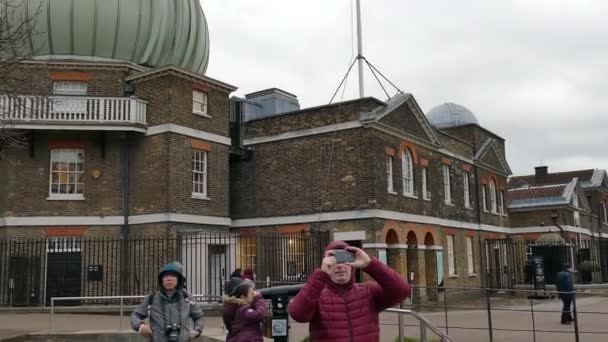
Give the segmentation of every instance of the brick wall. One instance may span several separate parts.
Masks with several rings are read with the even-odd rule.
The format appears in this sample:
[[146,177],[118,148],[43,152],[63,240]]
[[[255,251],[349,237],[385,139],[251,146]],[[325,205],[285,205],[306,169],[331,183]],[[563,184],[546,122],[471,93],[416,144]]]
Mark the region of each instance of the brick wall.
[[208,113],[210,118],[192,113],[192,100],[193,82],[173,75],[165,75],[161,77],[137,81],[135,85],[135,93],[138,97],[148,101],[148,125],[151,126],[168,123],[175,124],[224,136],[229,136],[229,99],[228,94],[210,87],[208,89]]
[[425,141],[429,142],[430,140],[427,135],[418,119],[412,111],[408,105],[409,104],[405,103],[399,107],[395,109],[390,113],[385,116],[379,121],[401,131],[409,133]]
[[[478,182],[479,186],[477,190],[480,204],[481,222],[487,224],[509,227],[509,214],[507,208],[507,193],[506,178],[481,168],[477,168]],[[499,206],[500,202],[499,197],[500,192],[503,191],[505,215],[491,212],[491,201],[490,180],[494,180],[496,184],[496,199],[497,211],[499,212]],[[483,210],[482,184],[486,183],[486,194],[487,212]]]
[[277,134],[292,131],[330,125],[336,123],[358,120],[360,113],[368,112],[384,104],[374,98],[365,98],[359,100],[349,101],[320,108],[316,107],[280,115],[269,118],[251,121],[247,125],[245,129],[246,138]]
[[170,167],[169,160],[169,134],[160,134],[152,136],[133,135],[131,142],[131,176],[130,187],[131,191],[130,204],[130,210],[132,215],[165,212],[169,209],[168,199],[169,187],[169,171]]
[[[315,213],[319,212],[324,190],[332,146],[333,134],[327,134],[256,145],[251,160],[239,162],[238,169],[233,169],[232,175],[237,198],[233,201],[233,218],[272,216]],[[323,211],[335,211],[374,208],[372,165],[369,164],[369,152],[366,142],[369,138],[369,131],[360,129],[337,132],[336,139]],[[255,198],[255,203],[246,203],[242,200]]]
[[210,148],[207,152],[207,178],[208,182],[207,189],[209,200],[192,198],[192,154],[195,149],[191,147],[192,139],[176,134],[169,134],[168,140],[169,148],[169,177],[170,181],[167,193],[170,211],[181,213],[228,217],[229,193],[229,173],[228,168],[229,150],[228,146],[212,143],[208,144]]
[[474,146],[471,141],[471,143],[462,140],[456,137],[453,137],[447,134],[445,134],[441,131],[437,131],[437,135],[442,144],[446,149],[459,155],[467,157],[472,159],[474,152]]
[[23,89],[24,94],[37,94],[52,95],[53,91],[53,79],[66,80],[85,80],[80,75],[86,74],[87,82],[87,96],[120,97],[124,96],[124,79],[130,72],[128,68],[122,67],[90,68],[78,68],[42,65],[23,65],[18,68],[18,74],[22,77],[27,74],[28,89]]
[[[510,212],[510,223],[512,227],[516,227],[539,226],[544,225],[548,227],[554,227],[552,218],[551,216],[553,211],[558,214],[557,223],[560,225],[575,226],[573,211],[570,209],[559,209],[553,210],[547,209],[549,210],[518,211]],[[591,229],[593,228],[593,217],[587,214],[580,213],[580,219],[581,227]]]
[[[443,248],[444,262],[443,266],[444,272],[444,285],[450,287],[480,287],[482,282],[481,278],[486,273],[482,270],[481,253],[482,249],[480,243],[481,237],[479,233],[466,230],[456,229],[444,229],[442,233],[445,234],[443,239]],[[457,276],[449,276],[448,253],[447,238],[444,237],[448,234],[453,235],[454,239],[455,268]],[[468,270],[468,258],[466,241],[467,237],[473,237],[473,258],[475,275],[469,275]]]
[[[472,209],[464,209],[464,191],[462,183],[462,165],[459,160],[451,159],[451,192],[453,205],[446,205],[443,181],[443,161],[444,155],[424,147],[414,145],[418,164],[413,166],[414,176],[415,198],[403,196],[402,173],[402,166],[399,152],[400,140],[386,135],[380,132],[373,131],[371,141],[372,147],[368,157],[372,160],[370,168],[374,174],[374,192],[378,203],[378,207],[389,210],[459,220],[467,222],[474,222],[477,215],[476,211]],[[392,149],[396,152],[393,158],[393,181],[395,194],[389,194],[387,190],[386,155],[385,151],[387,147]],[[428,189],[431,193],[431,201],[422,200],[422,159],[428,161],[427,172],[427,179]],[[475,208],[476,203],[473,192],[476,187],[472,173],[470,179],[471,207]]]
[[[102,133],[95,133],[47,131],[35,131],[34,136],[34,155],[30,157],[28,149],[18,149],[12,148],[7,150],[7,157],[15,164],[8,169],[9,190],[9,196],[6,214],[10,216],[36,216],[71,215],[112,216],[121,214],[120,159],[120,141],[116,134],[108,133],[105,139],[105,156],[102,156]],[[49,193],[49,182],[50,154],[49,141],[73,141],[82,142],[86,146],[85,151],[84,193],[85,201],[55,201],[47,200]],[[93,177],[93,170],[101,170],[101,176],[97,179]]]

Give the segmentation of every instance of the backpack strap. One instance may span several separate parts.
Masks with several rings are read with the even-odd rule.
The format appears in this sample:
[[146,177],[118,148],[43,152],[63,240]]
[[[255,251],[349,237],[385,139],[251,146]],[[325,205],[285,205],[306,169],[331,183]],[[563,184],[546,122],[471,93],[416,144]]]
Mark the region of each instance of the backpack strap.
[[150,314],[154,299],[154,298],[156,295],[156,293],[151,293],[147,298],[147,309],[148,317],[150,317]]

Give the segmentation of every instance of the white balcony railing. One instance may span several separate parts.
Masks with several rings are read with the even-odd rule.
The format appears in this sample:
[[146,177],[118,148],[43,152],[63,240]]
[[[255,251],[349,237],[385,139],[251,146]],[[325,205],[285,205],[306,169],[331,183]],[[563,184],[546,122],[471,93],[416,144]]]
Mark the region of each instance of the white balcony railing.
[[89,124],[111,124],[146,125],[146,101],[130,98],[71,96],[50,96],[46,97],[30,96],[14,96],[0,95],[0,120],[13,124],[20,124],[32,122],[43,123],[57,123],[61,122]]

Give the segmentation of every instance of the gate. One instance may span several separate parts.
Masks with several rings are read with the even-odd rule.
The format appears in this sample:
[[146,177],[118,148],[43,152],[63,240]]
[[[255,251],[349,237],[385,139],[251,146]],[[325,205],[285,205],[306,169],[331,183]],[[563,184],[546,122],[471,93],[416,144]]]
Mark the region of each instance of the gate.
[[[79,238],[69,237],[61,238],[49,238],[47,248],[46,292],[46,305],[50,305],[50,297],[74,297],[81,296],[81,288],[83,268],[80,242]],[[79,305],[80,303],[72,301],[64,303],[56,303],[59,305]]]

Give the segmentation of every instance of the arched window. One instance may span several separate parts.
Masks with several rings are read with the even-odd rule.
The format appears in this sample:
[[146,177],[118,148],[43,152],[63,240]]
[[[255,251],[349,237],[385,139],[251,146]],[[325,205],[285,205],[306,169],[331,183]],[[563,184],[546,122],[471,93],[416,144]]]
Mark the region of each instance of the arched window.
[[602,201],[603,221],[604,223],[608,223],[608,207],[607,209],[606,201],[604,201],[603,203]]
[[496,184],[494,180],[492,179],[490,182],[490,194],[491,208],[491,212],[495,214],[497,213],[497,199]]
[[411,154],[409,150],[405,149],[402,156],[402,167],[403,189],[403,195],[407,195],[412,196],[414,195],[414,189],[413,168],[413,164]]

